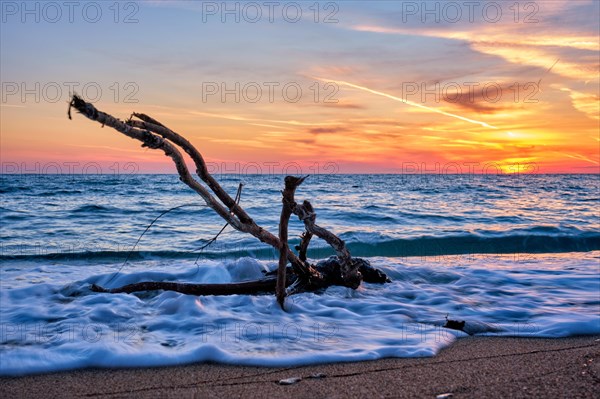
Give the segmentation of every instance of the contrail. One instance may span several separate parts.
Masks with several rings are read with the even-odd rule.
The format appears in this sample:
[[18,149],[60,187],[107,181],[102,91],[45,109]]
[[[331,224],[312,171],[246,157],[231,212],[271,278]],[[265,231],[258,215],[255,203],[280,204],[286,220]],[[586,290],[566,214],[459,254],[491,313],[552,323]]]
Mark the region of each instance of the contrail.
[[540,78],[537,83],[537,87],[541,92],[540,85],[543,78],[544,77],[550,72],[559,61],[560,59],[558,58],[546,72]]
[[394,96],[389,94],[374,90],[347,82],[321,78],[315,77],[315,79],[326,82],[333,82],[338,84],[347,86],[351,87],[374,94],[392,99],[393,100],[401,102],[405,104],[417,107],[424,109],[447,116],[451,117],[492,129],[499,129],[499,128],[488,124],[484,122],[471,119],[430,107]]

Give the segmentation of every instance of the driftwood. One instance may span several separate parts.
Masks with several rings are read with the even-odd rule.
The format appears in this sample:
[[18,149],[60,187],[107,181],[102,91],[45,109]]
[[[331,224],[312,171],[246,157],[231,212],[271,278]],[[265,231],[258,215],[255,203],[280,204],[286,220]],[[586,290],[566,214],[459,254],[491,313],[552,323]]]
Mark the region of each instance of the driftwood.
[[[160,290],[175,291],[186,294],[199,296],[208,295],[230,295],[271,294],[277,292],[278,277],[273,277],[280,272],[279,270],[266,273],[265,278],[258,280],[246,281],[237,283],[215,284],[201,284],[166,282],[145,282],[135,283],[112,289],[107,289],[97,285],[93,284],[90,289],[95,292],[116,293],[131,293],[152,290]],[[340,264],[337,257],[333,256],[328,259],[320,261],[315,266],[321,277],[318,284],[300,286],[295,292],[314,291],[332,285],[341,285],[341,273]],[[389,278],[381,271],[372,267],[368,261],[360,258],[353,258],[354,262],[359,265],[359,270],[363,277],[363,281],[370,283],[381,283],[390,282]],[[289,287],[302,281],[289,266],[286,271],[285,287]]]
[[448,318],[448,315],[446,315],[446,323],[442,326],[445,328],[451,329],[464,332],[468,334],[468,335],[472,335],[474,334],[470,332],[465,330],[466,321],[464,321],[452,320]]
[[[181,181],[199,194],[206,204],[235,229],[253,236],[278,250],[280,254],[277,276],[255,281],[227,284],[192,284],[168,282],[144,282],[113,289],[107,289],[93,285],[92,290],[98,292],[133,292],[145,290],[173,290],[187,294],[205,295],[255,294],[263,292],[275,292],[279,303],[283,306],[285,296],[298,292],[313,291],[332,285],[339,285],[356,289],[362,281],[383,283],[389,280],[384,273],[371,267],[367,261],[359,258],[352,258],[343,240],[328,230],[316,224],[316,214],[310,202],[296,203],[294,198],[296,190],[307,177],[286,176],[282,196],[283,205],[280,217],[279,234],[276,236],[259,226],[246,212],[219,184],[208,171],[201,153],[185,138],[151,117],[141,113],[133,113],[127,121],[122,121],[97,109],[77,95],[73,95],[69,105],[69,119],[73,107],[80,113],[90,119],[112,128],[125,135],[141,142],[143,147],[161,150],[173,160]],[[307,250],[313,235],[323,239],[334,249],[337,255],[314,265],[307,261]],[[298,255],[291,251],[288,244],[288,221],[293,213],[304,223],[305,228],[300,245],[296,247]],[[197,175],[206,187],[192,176],[179,149],[187,153],[194,163]]]

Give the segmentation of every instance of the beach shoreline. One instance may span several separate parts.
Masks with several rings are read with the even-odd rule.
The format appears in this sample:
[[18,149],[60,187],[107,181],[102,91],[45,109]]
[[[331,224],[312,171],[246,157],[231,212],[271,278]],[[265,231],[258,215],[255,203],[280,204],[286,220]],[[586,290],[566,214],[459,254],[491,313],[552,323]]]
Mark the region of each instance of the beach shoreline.
[[[372,361],[325,364],[284,368],[251,367],[201,363],[170,367],[126,369],[88,369],[15,377],[0,377],[0,396],[6,398],[29,397],[193,397],[268,397],[281,396],[318,398],[323,397],[435,397],[441,394],[452,393],[454,397],[537,397],[544,395],[591,398],[600,390],[600,335],[564,338],[534,338],[468,337],[459,339],[432,358],[389,358]],[[279,380],[300,377],[301,381],[291,385],[279,385]],[[318,375],[326,375],[320,378],[310,378]]]

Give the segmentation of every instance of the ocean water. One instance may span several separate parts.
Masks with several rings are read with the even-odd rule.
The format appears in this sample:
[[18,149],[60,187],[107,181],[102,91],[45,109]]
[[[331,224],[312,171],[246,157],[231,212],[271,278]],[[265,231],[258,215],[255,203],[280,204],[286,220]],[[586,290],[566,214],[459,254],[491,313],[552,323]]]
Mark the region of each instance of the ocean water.
[[[317,213],[317,222],[343,238],[354,256],[364,257],[394,280],[388,284],[364,284],[357,290],[333,286],[320,293],[304,293],[289,297],[283,312],[271,296],[188,296],[173,292],[145,292],[134,294],[102,294],[89,291],[90,283],[113,287],[146,280],[215,283],[255,279],[276,268],[278,253],[253,238],[228,228],[212,246],[199,250],[224,224],[176,175],[1,175],[0,286],[0,375],[17,375],[91,367],[161,366],[203,361],[250,365],[283,366],[396,357],[430,356],[460,337],[483,335],[556,337],[600,333],[600,175],[317,175],[309,177],[297,192],[296,200],[310,199]],[[233,196],[240,181],[244,183],[241,204],[258,223],[276,234],[280,210],[283,175],[222,175],[216,177]],[[324,243],[314,238],[308,257],[317,260],[333,254]],[[291,244],[297,243],[303,225],[293,216],[290,223]],[[465,332],[442,328],[446,318],[466,321]],[[145,228],[165,210],[187,204],[161,217],[133,248]]]

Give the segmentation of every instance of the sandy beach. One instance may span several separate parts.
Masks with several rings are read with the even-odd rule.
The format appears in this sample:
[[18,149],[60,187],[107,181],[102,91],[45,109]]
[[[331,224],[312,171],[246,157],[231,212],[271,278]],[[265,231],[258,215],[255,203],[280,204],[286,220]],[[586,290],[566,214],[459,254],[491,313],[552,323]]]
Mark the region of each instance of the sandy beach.
[[[296,397],[304,398],[355,397],[434,397],[441,394],[452,393],[454,397],[567,397],[592,398],[600,389],[600,336],[585,336],[561,339],[477,337],[461,339],[432,358],[394,358],[354,363],[340,363],[288,368],[243,367],[212,364],[196,364],[173,367],[137,369],[95,369],[11,378],[0,378],[0,396],[5,398],[38,397]],[[301,381],[291,385],[280,385],[279,380],[300,377]]]

